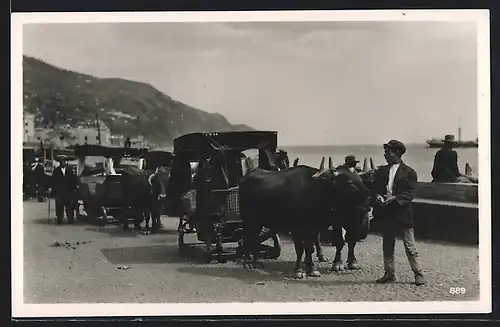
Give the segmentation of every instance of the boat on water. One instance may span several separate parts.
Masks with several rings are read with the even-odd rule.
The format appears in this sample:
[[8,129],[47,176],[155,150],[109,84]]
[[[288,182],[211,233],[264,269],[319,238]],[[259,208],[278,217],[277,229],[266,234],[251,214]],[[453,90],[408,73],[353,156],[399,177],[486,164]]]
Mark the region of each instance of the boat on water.
[[[478,142],[477,140],[475,141],[458,141],[454,142],[454,147],[459,148],[478,148]],[[443,146],[444,142],[441,140],[435,139],[431,139],[433,140],[428,140],[427,143],[429,148],[440,148]]]
[[[478,148],[478,138],[475,140],[466,141],[462,140],[461,133],[461,129],[459,126],[458,131],[458,140],[453,143],[455,148]],[[444,144],[444,140],[442,139],[430,139],[432,140],[427,140],[428,147],[431,148],[441,148]]]

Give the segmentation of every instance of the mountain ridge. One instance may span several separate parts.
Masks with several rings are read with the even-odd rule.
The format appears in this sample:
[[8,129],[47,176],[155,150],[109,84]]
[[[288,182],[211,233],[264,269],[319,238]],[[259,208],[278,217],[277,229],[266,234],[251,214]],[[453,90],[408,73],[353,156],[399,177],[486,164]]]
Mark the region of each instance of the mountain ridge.
[[33,57],[23,55],[23,110],[35,114],[35,126],[53,128],[57,125],[67,124],[73,127],[86,126],[95,126],[96,117],[109,128],[112,134],[119,134],[134,137],[142,135],[149,141],[163,145],[171,145],[174,138],[188,133],[199,132],[250,131],[255,129],[243,124],[232,124],[222,115],[218,113],[209,113],[176,100],[147,83],[115,77],[109,78],[100,78],[87,74],[60,68]]

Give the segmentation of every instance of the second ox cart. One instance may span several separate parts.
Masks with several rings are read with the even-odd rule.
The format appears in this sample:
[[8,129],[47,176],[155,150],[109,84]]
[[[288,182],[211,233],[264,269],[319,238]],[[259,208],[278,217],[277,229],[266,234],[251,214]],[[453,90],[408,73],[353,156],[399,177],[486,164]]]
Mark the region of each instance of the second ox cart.
[[[236,254],[241,255],[243,243],[243,226],[239,211],[239,184],[244,175],[244,152],[252,149],[258,152],[258,166],[264,169],[269,169],[276,166],[277,132],[263,131],[246,132],[194,133],[182,136],[174,140],[174,160],[167,192],[167,215],[174,217],[179,217],[178,234],[178,245],[181,250],[187,248],[186,235],[196,234],[197,240],[204,244],[205,262],[211,262],[215,254],[219,262],[225,262],[224,254],[228,252],[222,247],[228,243],[237,243]],[[260,236],[262,257],[274,259],[279,258],[281,251],[281,243],[278,235],[267,230],[263,230]]]
[[[80,196],[79,202],[86,213],[87,220],[103,226],[112,221],[122,222],[127,226],[131,218],[137,227],[144,219],[143,194],[148,192],[146,182],[148,176],[159,166],[170,168],[172,161],[172,154],[164,151],[149,152],[148,149],[112,147],[106,147],[98,145],[83,145],[75,147],[75,153],[79,160],[77,172],[80,182]],[[105,158],[105,165],[99,164],[89,167],[85,163],[87,157]]]

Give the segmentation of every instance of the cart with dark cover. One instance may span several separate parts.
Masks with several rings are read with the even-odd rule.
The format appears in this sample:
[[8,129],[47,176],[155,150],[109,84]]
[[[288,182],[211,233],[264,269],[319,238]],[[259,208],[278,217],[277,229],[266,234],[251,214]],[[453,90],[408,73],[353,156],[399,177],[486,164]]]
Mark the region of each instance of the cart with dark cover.
[[[120,167],[120,162],[125,158],[141,158],[149,149],[110,147],[95,145],[77,145],[74,152],[78,158],[78,165],[77,172],[80,184],[79,201],[87,215],[87,220],[103,226],[110,222],[118,222],[127,221],[132,218],[136,221],[142,221],[144,210],[143,205],[147,190],[147,173],[139,166],[135,167],[131,166]],[[92,168],[84,164],[87,157],[106,157],[107,167],[97,165]],[[84,218],[79,214],[80,219]]]
[[144,171],[145,170],[149,172],[153,172],[157,167],[162,167],[166,173],[170,173],[173,162],[174,155],[171,152],[158,150],[150,151],[143,154],[142,157],[145,161]]
[[[271,166],[275,166],[275,155],[277,144],[277,133],[265,131],[245,132],[193,133],[182,136],[174,140],[174,161],[167,191],[167,215],[174,217],[179,217],[178,236],[178,245],[181,250],[187,246],[185,239],[186,234],[196,233],[197,239],[204,244],[206,261],[210,262],[215,253],[220,263],[225,261],[223,243],[238,243],[237,254],[242,254],[243,225],[239,213],[239,197],[238,186],[243,175],[242,158],[243,151],[254,149],[259,151],[259,167],[267,169]],[[268,258],[278,258],[281,252],[280,240],[277,234],[264,230],[261,234],[262,255]],[[272,240],[272,245],[262,244],[268,240]]]

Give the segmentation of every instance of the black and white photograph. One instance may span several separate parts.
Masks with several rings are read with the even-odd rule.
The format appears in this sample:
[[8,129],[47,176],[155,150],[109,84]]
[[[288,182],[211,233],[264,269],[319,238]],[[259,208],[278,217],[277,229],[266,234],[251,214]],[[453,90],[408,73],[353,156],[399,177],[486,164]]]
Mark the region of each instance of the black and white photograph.
[[490,63],[489,11],[485,10],[391,11],[198,12],[12,14],[11,190],[13,317],[324,314],[483,313],[491,311]]

